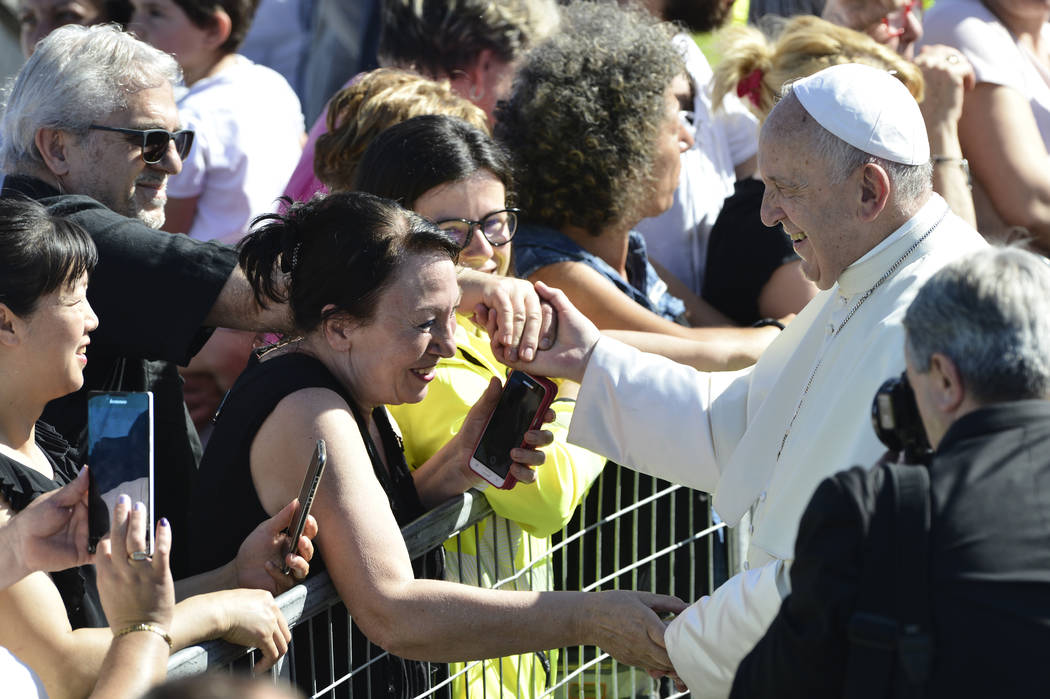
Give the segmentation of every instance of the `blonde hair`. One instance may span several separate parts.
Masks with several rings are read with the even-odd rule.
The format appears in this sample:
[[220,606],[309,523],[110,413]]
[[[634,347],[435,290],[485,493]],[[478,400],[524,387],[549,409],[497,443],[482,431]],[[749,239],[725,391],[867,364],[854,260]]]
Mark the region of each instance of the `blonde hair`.
[[406,70],[382,68],[367,73],[352,85],[338,92],[329,102],[326,121],[329,133],[321,135],[316,142],[314,169],[316,176],[332,191],[351,191],[355,180],[357,167],[368,145],[383,130],[413,117],[428,114],[442,114],[458,118],[489,134],[489,127],[486,115],[481,109],[452,91],[447,81],[436,82]]
[[775,104],[785,83],[808,76],[830,66],[846,63],[858,63],[893,72],[905,85],[918,102],[923,98],[924,84],[920,70],[912,63],[865,34],[833,24],[814,16],[806,15],[789,19],[775,39],[771,39],[755,28],[744,26],[728,27],[721,35],[723,58],[715,70],[713,93],[714,106],[718,108],[727,93],[736,93],[739,85],[758,79],[753,90],[742,96],[743,101],[763,121]]

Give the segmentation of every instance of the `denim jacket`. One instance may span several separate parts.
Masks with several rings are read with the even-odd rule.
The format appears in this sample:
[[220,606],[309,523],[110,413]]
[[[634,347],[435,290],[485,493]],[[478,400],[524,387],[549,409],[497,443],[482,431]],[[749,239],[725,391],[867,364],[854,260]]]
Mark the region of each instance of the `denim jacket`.
[[525,278],[545,266],[566,261],[581,262],[589,266],[611,281],[622,292],[647,309],[667,319],[684,325],[685,304],[682,300],[670,294],[666,284],[648,261],[644,239],[635,231],[630,231],[626,264],[627,282],[614,269],[603,260],[587,251],[561,232],[545,226],[533,224],[522,224],[514,238],[514,257],[517,276]]

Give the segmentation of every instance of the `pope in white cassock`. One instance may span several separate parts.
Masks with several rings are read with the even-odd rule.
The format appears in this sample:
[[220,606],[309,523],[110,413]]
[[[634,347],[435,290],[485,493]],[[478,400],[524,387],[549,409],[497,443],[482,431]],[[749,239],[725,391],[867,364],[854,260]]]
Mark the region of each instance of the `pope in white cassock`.
[[920,109],[903,84],[886,72],[853,63],[832,67],[789,85],[761,130],[758,160],[766,188],[761,215],[767,226],[781,222],[803,261],[803,271],[822,290],[768,348],[755,366],[738,372],[704,373],[603,337],[557,291],[550,295],[561,321],[557,345],[524,369],[577,380],[582,383],[568,439],[634,469],[715,494],[714,507],[723,520],[734,526],[751,509],[753,526],[745,570],[677,617],[666,630],[667,650],[678,674],[696,697],[727,696],[737,665],[767,629],[788,590],[788,574],[800,517],[820,480],[851,465],[872,465],[884,450],[871,428],[870,405],[880,383],[904,371],[902,316],[922,283],[949,260],[986,245],[976,231],[949,211],[943,199],[932,191],[929,145]]

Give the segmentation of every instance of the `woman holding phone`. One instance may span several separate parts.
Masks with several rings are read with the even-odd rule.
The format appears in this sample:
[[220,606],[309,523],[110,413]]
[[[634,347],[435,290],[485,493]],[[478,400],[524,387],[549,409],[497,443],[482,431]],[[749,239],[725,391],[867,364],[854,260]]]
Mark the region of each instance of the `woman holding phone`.
[[[38,420],[47,402],[81,388],[90,333],[99,323],[86,298],[88,279],[98,257],[89,234],[74,223],[51,216],[43,206],[31,200],[0,198],[0,383],[6,395],[18,397],[0,404],[0,520],[24,509],[34,498],[71,482],[80,470],[71,447],[54,429]],[[106,627],[92,565],[83,565],[50,575],[35,571],[0,592],[0,643],[36,671],[51,698],[86,696],[94,686],[115,634],[129,629]],[[191,597],[176,605],[170,628],[163,629],[173,650],[214,637],[261,648],[266,656],[263,666],[273,663],[286,649],[290,633],[270,593],[262,590],[228,590]]]
[[[433,221],[460,245],[457,265],[495,275],[509,274],[518,211],[506,203],[511,181],[509,159],[487,134],[461,120],[447,116],[418,116],[384,130],[369,146],[357,171],[356,189],[392,199]],[[522,590],[548,590],[553,588],[550,535],[564,527],[594,479],[601,473],[605,459],[566,441],[577,386],[564,383],[553,406],[557,419],[549,425],[555,441],[544,449],[546,459],[532,484],[506,490],[488,487],[484,492],[495,513],[447,543],[446,579],[491,588]],[[422,402],[389,407],[401,428],[409,467],[415,469],[434,455],[458,432],[472,406],[495,378],[505,383],[509,369],[493,357],[487,332],[457,314],[454,355],[438,360],[435,378]],[[535,696],[554,683],[555,660],[548,651],[549,671],[535,652],[473,666],[465,680],[457,679],[452,692],[459,697],[465,683],[468,695]],[[477,556],[476,551],[496,551],[496,556]]]
[[[477,659],[580,643],[597,643],[625,662],[669,670],[662,644],[662,624],[651,609],[679,609],[678,601],[663,596],[614,591],[595,594],[494,591],[416,577],[398,527],[431,506],[482,482],[468,467],[469,457],[499,394],[499,381],[492,381],[466,417],[460,430],[413,473],[408,472],[393,422],[384,406],[420,402],[437,376],[437,362],[455,354],[455,312],[459,299],[454,260],[460,248],[448,234],[393,202],[363,193],[334,193],[325,198],[292,205],[285,214],[266,216],[241,244],[240,261],[260,301],[288,300],[300,336],[265,352],[237,380],[219,415],[203,461],[190,525],[193,549],[223,558],[233,545],[214,536],[219,521],[234,528],[259,521],[299,488],[315,441],[325,439],[328,459],[323,482],[312,507],[321,529],[317,541],[321,558],[354,621],[371,641],[398,657],[441,662]],[[393,695],[413,695],[427,690],[430,679],[419,665],[389,657],[381,684]],[[514,477],[528,483],[536,478],[529,466],[543,463],[543,453],[532,448],[512,450]],[[541,447],[552,440],[548,432],[532,431],[528,443]]]

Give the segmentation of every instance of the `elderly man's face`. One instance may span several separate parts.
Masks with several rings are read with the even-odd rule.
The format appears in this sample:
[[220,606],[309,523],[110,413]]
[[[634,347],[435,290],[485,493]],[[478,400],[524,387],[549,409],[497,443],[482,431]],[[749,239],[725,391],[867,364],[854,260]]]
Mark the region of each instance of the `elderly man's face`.
[[765,188],[760,215],[764,224],[771,227],[780,222],[793,242],[794,251],[802,258],[802,272],[821,289],[828,289],[834,285],[842,271],[866,251],[858,249],[857,239],[849,233],[853,213],[849,208],[856,172],[843,183],[833,183],[828,175],[828,168],[821,156],[814,153],[806,137],[780,124],[772,116],[761,131],[758,155],[758,166]]
[[[167,153],[158,163],[148,164],[142,159],[141,138],[110,131],[90,130],[87,135],[70,145],[68,156],[71,171],[61,179],[65,193],[90,196],[114,211],[128,217],[135,218],[152,227],[159,228],[164,222],[165,189],[168,175],[180,172],[182,164],[173,144],[169,143]],[[129,95],[127,108],[97,120],[96,125],[142,130],[156,128],[174,131],[179,128],[179,119],[171,86],[166,84],[159,87],[145,89]]]

